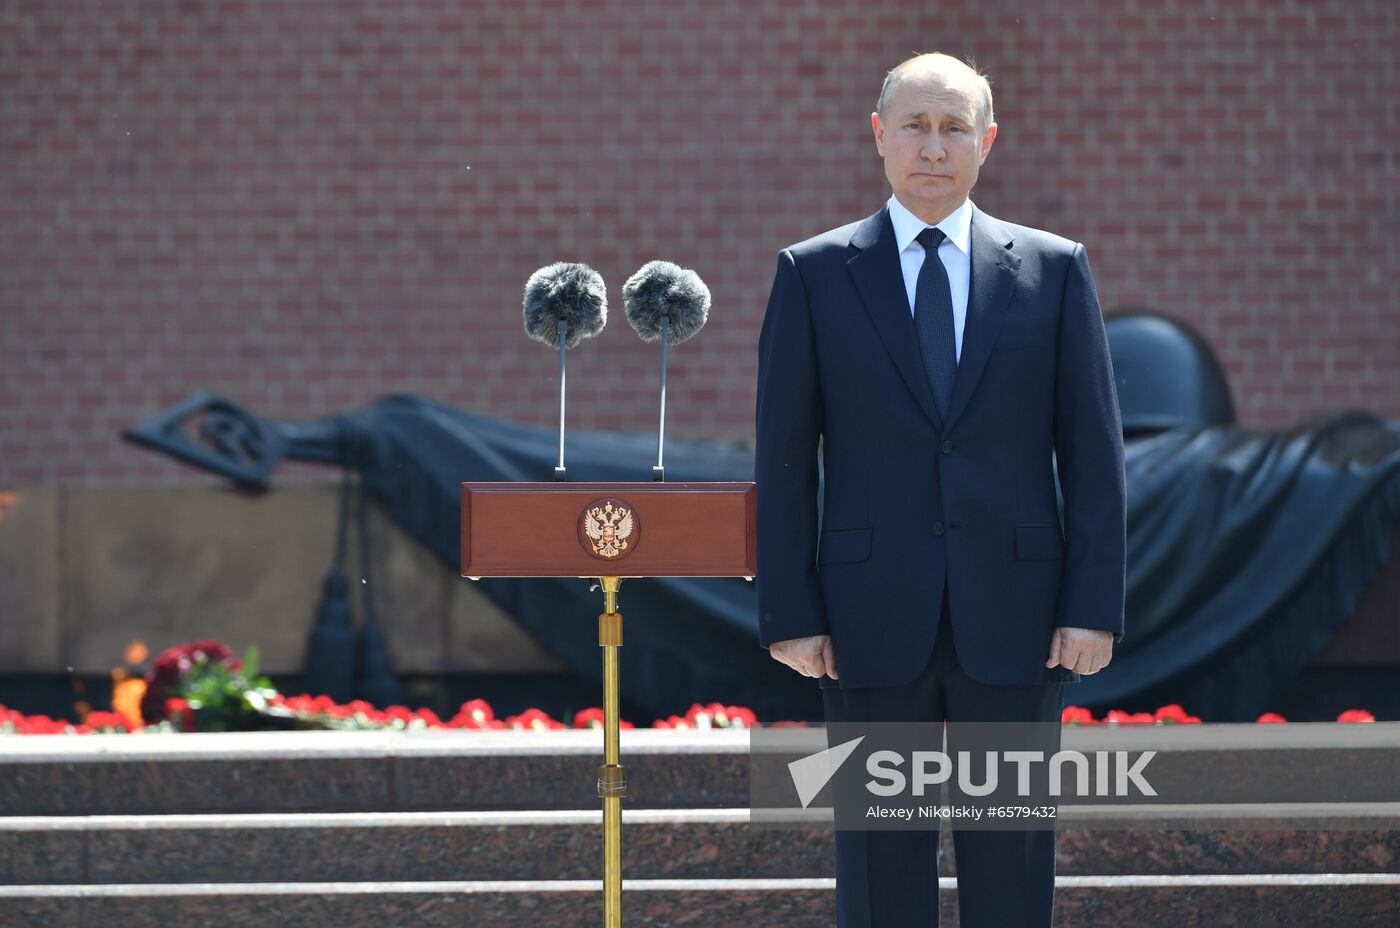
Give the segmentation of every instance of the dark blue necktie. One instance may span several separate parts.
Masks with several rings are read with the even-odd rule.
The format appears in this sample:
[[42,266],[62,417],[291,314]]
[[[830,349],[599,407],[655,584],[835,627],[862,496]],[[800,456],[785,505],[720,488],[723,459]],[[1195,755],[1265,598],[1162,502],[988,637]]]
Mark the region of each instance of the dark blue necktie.
[[915,295],[915,325],[926,374],[941,417],[945,417],[953,389],[957,364],[953,308],[950,285],[944,265],[938,255],[938,248],[946,235],[938,228],[926,228],[916,238],[925,251],[925,258],[917,279]]

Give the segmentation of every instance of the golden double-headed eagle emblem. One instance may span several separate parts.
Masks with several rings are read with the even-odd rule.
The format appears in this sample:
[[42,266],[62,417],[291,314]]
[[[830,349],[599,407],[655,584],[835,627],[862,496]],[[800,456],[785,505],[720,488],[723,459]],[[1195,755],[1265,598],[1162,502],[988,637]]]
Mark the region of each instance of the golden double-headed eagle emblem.
[[609,501],[600,506],[595,505],[585,511],[583,519],[583,531],[591,543],[592,551],[595,555],[606,558],[615,558],[628,551],[635,524],[633,511],[629,508]]

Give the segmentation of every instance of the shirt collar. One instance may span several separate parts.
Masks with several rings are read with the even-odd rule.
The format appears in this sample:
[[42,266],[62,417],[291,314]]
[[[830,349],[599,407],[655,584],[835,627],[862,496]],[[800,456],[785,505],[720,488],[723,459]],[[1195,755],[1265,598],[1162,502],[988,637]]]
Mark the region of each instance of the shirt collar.
[[[888,202],[889,215],[895,232],[897,250],[902,253],[928,225],[916,216],[892,195]],[[936,227],[943,231],[947,239],[965,254],[969,254],[970,231],[972,212],[970,199],[965,199],[959,207],[938,223]]]

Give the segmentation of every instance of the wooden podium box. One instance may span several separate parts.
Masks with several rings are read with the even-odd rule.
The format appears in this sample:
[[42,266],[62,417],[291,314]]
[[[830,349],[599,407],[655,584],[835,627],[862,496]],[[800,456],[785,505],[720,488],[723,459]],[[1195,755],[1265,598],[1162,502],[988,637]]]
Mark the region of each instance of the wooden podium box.
[[621,928],[621,801],[627,794],[627,780],[620,756],[618,648],[623,644],[622,617],[617,608],[617,594],[623,578],[756,576],[756,485],[750,482],[548,483],[470,482],[461,485],[461,572],[464,577],[597,577],[604,593],[604,612],[598,616],[598,640],[602,651],[604,675],[604,763],[599,767],[597,787],[603,806],[604,846],[603,887],[605,928]]
[[728,482],[663,483],[535,483],[477,482],[462,484],[461,529],[462,575],[469,578],[552,576],[585,577],[689,577],[756,576],[756,489],[754,483]]

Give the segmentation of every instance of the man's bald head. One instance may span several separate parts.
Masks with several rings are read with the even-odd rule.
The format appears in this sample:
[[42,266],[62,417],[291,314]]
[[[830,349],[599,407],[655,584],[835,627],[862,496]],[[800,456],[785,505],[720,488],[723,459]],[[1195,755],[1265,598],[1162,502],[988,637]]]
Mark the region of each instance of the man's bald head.
[[887,117],[886,108],[900,82],[906,79],[930,76],[940,78],[946,85],[958,87],[970,95],[974,101],[979,133],[984,133],[994,120],[991,87],[986,77],[972,66],[955,57],[940,53],[929,53],[914,56],[902,62],[886,75],[875,110],[883,119]]

